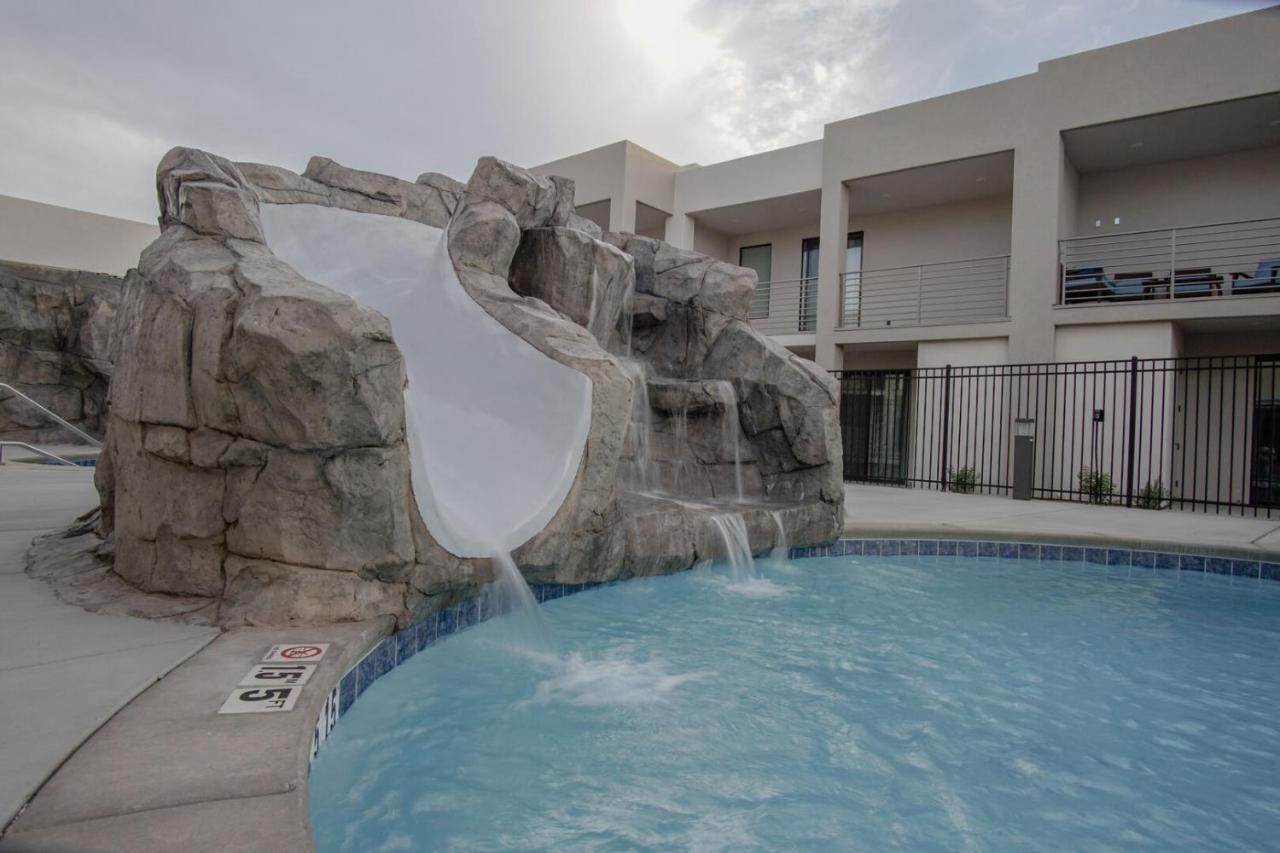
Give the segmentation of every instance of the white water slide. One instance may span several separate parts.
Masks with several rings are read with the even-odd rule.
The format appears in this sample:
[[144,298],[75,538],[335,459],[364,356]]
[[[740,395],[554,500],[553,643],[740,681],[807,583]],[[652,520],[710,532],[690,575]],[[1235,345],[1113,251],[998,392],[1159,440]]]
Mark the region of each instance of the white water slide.
[[405,404],[414,491],[421,515],[434,538],[455,556],[480,557],[513,550],[541,530],[558,510],[574,481],[585,447],[591,416],[591,384],[588,376],[550,359],[485,312],[462,287],[448,254],[446,232],[411,220],[306,204],[263,204],[260,215],[267,242],[274,254],[308,279],[334,289],[384,314],[391,322],[396,342],[405,357],[408,375]]

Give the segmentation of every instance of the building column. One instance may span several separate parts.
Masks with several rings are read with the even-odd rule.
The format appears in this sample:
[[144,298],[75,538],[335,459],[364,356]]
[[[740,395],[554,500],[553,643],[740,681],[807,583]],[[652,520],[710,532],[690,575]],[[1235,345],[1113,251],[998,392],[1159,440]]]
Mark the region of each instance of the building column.
[[696,222],[691,215],[677,211],[668,217],[666,225],[665,241],[678,249],[693,250]]
[[841,278],[844,272],[849,215],[849,188],[841,181],[824,181],[821,198],[819,277],[815,361],[824,369],[835,370],[843,368],[841,349],[833,340],[839,319],[841,288]]
[[1053,307],[1056,302],[1058,281],[1058,240],[1062,233],[1060,221],[1071,206],[1063,203],[1066,161],[1060,134],[1052,130],[1016,148],[1014,154],[1008,308],[1011,324],[1009,340],[1009,363],[1046,362],[1054,359],[1054,326]]

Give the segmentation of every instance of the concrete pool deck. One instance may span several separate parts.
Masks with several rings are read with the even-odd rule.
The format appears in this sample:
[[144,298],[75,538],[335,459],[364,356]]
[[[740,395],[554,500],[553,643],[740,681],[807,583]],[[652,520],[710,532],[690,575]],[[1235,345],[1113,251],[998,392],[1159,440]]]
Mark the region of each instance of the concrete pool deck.
[[1070,544],[1110,543],[1145,547],[1172,546],[1172,550],[1195,549],[1259,556],[1280,554],[1280,512],[1270,519],[1174,510],[1159,511],[1058,501],[1017,501],[1001,496],[950,493],[931,490],[846,483],[845,536],[907,536],[931,538],[989,538],[1033,542],[1060,542]]
[[88,737],[128,702],[217,636],[217,630],[90,613],[59,601],[44,582],[25,575],[26,552],[33,537],[67,525],[97,502],[92,469],[50,465],[8,463],[0,467],[0,769],[0,827],[4,827],[45,780]]
[[[311,850],[305,786],[312,732],[322,704],[341,674],[391,628],[391,619],[307,629],[241,629],[229,631],[91,613],[59,601],[44,582],[25,575],[27,549],[34,537],[66,526],[97,503],[92,469],[8,461],[0,469],[0,769],[0,851]],[[293,642],[328,642],[332,644],[292,712],[270,714],[218,715],[219,706],[246,672],[272,645]]]

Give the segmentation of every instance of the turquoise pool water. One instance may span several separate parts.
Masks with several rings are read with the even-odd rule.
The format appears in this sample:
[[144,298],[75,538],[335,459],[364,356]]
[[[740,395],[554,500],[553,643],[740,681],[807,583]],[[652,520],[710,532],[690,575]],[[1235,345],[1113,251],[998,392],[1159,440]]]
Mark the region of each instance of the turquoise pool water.
[[373,684],[334,730],[311,771],[310,806],[319,850],[688,849],[1128,850],[1274,849],[1280,836],[1280,583],[1194,572],[1013,560],[907,556],[819,558],[759,566],[761,579],[743,584],[716,567],[662,578],[631,581],[544,604],[555,640],[550,648],[515,650],[519,633],[506,618],[484,623],[432,646]]

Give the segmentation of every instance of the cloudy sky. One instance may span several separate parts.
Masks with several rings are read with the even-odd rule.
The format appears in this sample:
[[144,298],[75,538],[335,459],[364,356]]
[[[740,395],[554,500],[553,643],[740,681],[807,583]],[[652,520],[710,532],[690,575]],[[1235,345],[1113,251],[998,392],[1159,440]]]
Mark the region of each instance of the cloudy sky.
[[231,157],[302,168],[310,154],[324,154],[346,164],[407,177],[429,169],[466,179],[477,156],[489,153],[529,166],[627,137],[674,161],[707,163],[820,137],[824,122],[1030,72],[1045,59],[1267,6],[1250,0],[421,0],[417,2],[240,2],[3,0],[0,4],[0,192],[140,220],[155,218],[154,167],[172,145],[196,146]]

